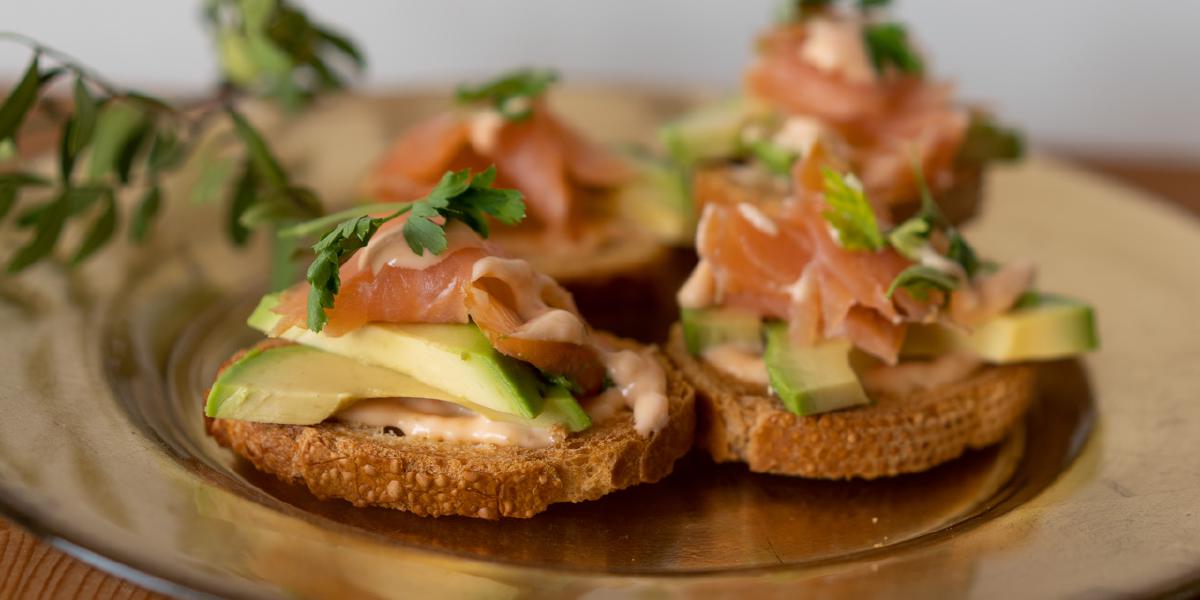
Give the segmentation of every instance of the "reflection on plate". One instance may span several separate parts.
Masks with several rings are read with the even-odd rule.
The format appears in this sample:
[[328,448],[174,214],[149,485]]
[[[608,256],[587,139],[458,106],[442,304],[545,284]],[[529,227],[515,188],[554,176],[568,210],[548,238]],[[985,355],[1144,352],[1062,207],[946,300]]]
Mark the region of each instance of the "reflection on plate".
[[[204,207],[171,205],[154,247],[111,252],[79,272],[44,265],[25,278],[0,281],[0,368],[0,506],[19,521],[90,561],[171,593],[203,592],[237,596],[545,596],[599,591],[745,594],[789,588],[834,595],[860,595],[896,589],[920,595],[1060,595],[1097,590],[1114,593],[1172,589],[1196,578],[1200,521],[1186,516],[1200,504],[1199,439],[1188,426],[1200,419],[1194,370],[1200,351],[1193,313],[1200,300],[1200,281],[1181,257],[1200,255],[1198,227],[1120,190],[1041,159],[995,177],[991,204],[971,235],[1000,259],[1032,254],[1061,292],[1096,300],[1105,348],[1084,362],[1055,362],[1039,368],[1038,400],[1020,432],[998,446],[978,451],[924,474],[871,482],[818,482],[750,474],[738,465],[714,466],[701,456],[688,456],[664,483],[619,492],[596,502],[556,507],[531,520],[488,522],[454,518],[431,519],[323,500],[250,469],[203,435],[199,401],[219,362],[256,336],[241,324],[260,281],[263,249],[237,255],[205,224],[222,216]],[[608,136],[645,135],[650,124],[682,101],[592,92],[563,97],[565,107]],[[351,101],[283,134],[292,160],[321,163],[304,135],[338,138],[329,120],[377,120],[382,131],[429,109],[428,100]]]

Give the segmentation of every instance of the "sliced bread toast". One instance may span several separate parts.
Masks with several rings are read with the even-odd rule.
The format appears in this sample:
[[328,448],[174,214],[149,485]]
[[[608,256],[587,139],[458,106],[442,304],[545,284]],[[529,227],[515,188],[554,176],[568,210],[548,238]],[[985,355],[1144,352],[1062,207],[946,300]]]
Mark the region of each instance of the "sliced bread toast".
[[718,462],[745,462],[752,471],[825,479],[874,478],[923,471],[962,455],[968,448],[981,448],[1002,440],[1022,419],[1034,395],[1034,368],[1024,365],[983,367],[962,381],[936,389],[901,395],[877,394],[871,406],[802,417],[789,411],[764,386],[741,381],[690,355],[685,346],[680,326],[674,326],[666,350],[696,392],[697,422],[696,443]]
[[[590,501],[611,492],[637,484],[655,482],[669,474],[675,461],[692,446],[694,424],[693,391],[666,357],[654,351],[666,374],[670,418],[665,428],[644,438],[634,430],[632,412],[625,411],[553,446],[543,448],[451,443],[393,435],[378,428],[328,422],[313,426],[282,425],[222,419],[208,420],[209,434],[259,469],[288,482],[303,484],[318,498],[341,498],[359,506],[379,506],[433,516],[458,515],[488,519],[534,516],[553,503]],[[243,355],[241,351],[229,359],[223,369]],[[269,340],[259,345],[279,344]]]

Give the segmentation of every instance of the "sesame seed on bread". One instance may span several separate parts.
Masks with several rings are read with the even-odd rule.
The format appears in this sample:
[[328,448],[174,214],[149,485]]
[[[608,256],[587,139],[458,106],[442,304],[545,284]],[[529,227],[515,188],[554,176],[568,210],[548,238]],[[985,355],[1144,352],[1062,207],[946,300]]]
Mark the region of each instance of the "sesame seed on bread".
[[959,456],[969,448],[985,447],[1001,441],[1023,418],[1034,396],[1034,370],[1027,365],[985,366],[961,381],[935,389],[900,395],[875,394],[873,405],[803,417],[790,412],[765,386],[741,381],[722,372],[687,352],[680,326],[674,326],[666,350],[696,392],[697,422],[696,443],[718,462],[745,462],[751,471],[825,479],[874,478],[924,471]]
[[[262,471],[270,473],[284,481],[303,485],[320,498],[339,498],[360,506],[379,506],[432,516],[458,515],[488,519],[534,516],[556,502],[585,502],[626,487],[658,481],[671,472],[675,461],[692,446],[694,425],[693,391],[666,357],[656,350],[654,354],[666,373],[670,420],[662,430],[645,437],[634,431],[632,412],[626,411],[547,448],[445,442],[393,435],[378,428],[331,422],[310,426],[283,425],[223,419],[207,420],[208,434]],[[230,358],[222,369],[240,358],[241,352]],[[269,339],[259,346],[280,343]]]

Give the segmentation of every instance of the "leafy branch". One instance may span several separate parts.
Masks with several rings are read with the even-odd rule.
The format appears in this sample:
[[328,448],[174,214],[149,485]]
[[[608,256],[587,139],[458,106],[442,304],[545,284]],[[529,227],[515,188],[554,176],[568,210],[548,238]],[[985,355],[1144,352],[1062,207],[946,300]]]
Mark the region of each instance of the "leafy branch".
[[[321,215],[321,203],[313,191],[293,183],[259,132],[233,107],[238,96],[261,91],[291,107],[322,92],[345,85],[325,57],[331,49],[349,58],[356,68],[362,68],[362,55],[350,41],[328,29],[312,23],[305,15],[282,0],[212,0],[207,9],[218,32],[234,23],[255,48],[269,48],[252,52],[255,61],[269,54],[282,59],[275,68],[260,71],[278,86],[260,88],[246,78],[222,86],[216,97],[185,112],[162,99],[118,86],[89,69],[69,55],[18,33],[0,32],[0,40],[21,44],[32,50],[32,58],[20,80],[0,105],[0,146],[14,147],[28,116],[41,104],[50,105],[45,92],[60,78],[73,75],[72,110],[61,115],[56,178],[18,169],[0,173],[0,222],[14,212],[16,227],[32,231],[29,240],[10,258],[6,269],[16,273],[54,254],[64,231],[73,220],[88,221],[81,244],[71,253],[70,263],[81,263],[111,241],[122,220],[127,220],[130,240],[140,243],[148,238],[165,199],[160,180],[184,165],[213,119],[227,118],[244,153],[240,173],[228,190],[229,203],[227,229],[233,244],[245,245],[254,227],[277,228]],[[224,180],[205,169],[193,198],[218,195]],[[122,218],[118,195],[137,188],[141,193],[127,217]],[[289,265],[291,252],[276,252],[275,273]],[[228,53],[221,55],[229,78]],[[77,168],[86,159],[86,172]],[[278,83],[285,74],[289,83]]]
[[274,99],[289,108],[298,108],[322,93],[347,88],[347,69],[356,74],[365,68],[365,57],[353,42],[335,30],[312,21],[309,17],[286,0],[207,0],[204,11],[205,20],[215,39],[222,73],[228,84],[246,91]]
[[[404,205],[387,204],[367,205],[339,213],[345,217],[319,239],[313,248],[316,257],[309,267],[306,278],[310,285],[307,308],[307,323],[310,330],[320,332],[327,323],[326,309],[333,308],[335,298],[340,290],[340,265],[358,250],[365,247],[383,224],[407,214],[401,233],[409,247],[418,257],[428,251],[435,255],[445,252],[449,246],[444,228],[453,221],[460,221],[485,238],[489,235],[487,215],[505,224],[514,225],[525,218],[525,208],[521,193],[515,190],[492,188],[497,173],[493,166],[484,171],[472,176],[469,169],[447,172],[425,198]],[[328,217],[288,229],[282,234],[290,237],[301,236],[329,226]],[[371,216],[390,211],[384,216]]]

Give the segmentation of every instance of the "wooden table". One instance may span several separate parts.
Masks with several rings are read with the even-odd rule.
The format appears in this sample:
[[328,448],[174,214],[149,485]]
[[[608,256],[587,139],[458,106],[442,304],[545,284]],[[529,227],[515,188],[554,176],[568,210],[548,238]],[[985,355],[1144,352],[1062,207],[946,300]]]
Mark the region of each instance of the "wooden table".
[[[163,597],[91,567],[52,548],[0,518],[0,600],[17,600],[51,598],[117,598],[138,599]],[[1131,185],[1145,189],[1167,201],[1182,206],[1200,217],[1200,164],[1154,165],[1133,165],[1111,160],[1077,159],[1079,163]]]

